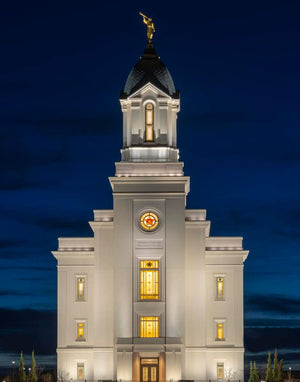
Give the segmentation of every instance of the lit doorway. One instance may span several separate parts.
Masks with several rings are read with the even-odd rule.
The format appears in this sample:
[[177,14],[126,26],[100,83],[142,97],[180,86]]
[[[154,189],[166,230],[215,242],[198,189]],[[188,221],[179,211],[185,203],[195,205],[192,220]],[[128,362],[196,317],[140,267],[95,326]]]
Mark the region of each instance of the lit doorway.
[[159,380],[159,359],[157,358],[141,358],[140,363],[140,381],[143,382],[158,382]]

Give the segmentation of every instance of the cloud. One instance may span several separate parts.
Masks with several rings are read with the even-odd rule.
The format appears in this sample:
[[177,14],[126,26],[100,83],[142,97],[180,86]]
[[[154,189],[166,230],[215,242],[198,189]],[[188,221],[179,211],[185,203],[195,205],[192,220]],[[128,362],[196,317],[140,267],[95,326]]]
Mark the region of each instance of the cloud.
[[43,355],[48,355],[55,354],[56,344],[56,311],[52,310],[47,310],[41,311],[26,309],[22,310],[2,309],[0,311],[0,347],[1,351],[10,352],[19,352],[22,350],[28,353],[35,349],[36,354]]
[[1,266],[0,271],[17,270],[27,270],[34,271],[51,272],[55,272],[57,271],[55,267],[38,266],[30,265],[16,265],[12,264],[14,265],[9,265]]
[[264,312],[274,314],[300,314],[300,299],[287,297],[282,295],[277,295],[273,294],[273,295],[267,294],[269,295],[253,295],[245,297],[245,310],[250,312],[251,311]]
[[248,351],[256,353],[262,351],[269,351],[276,348],[280,349],[282,348],[299,349],[300,328],[286,328],[282,327],[274,328],[270,328],[266,327],[262,328],[248,328],[246,327],[244,331],[245,341],[245,348],[248,353]]
[[33,294],[30,293],[21,291],[11,290],[0,290],[0,297],[7,296],[29,296]]
[[0,249],[3,250],[10,248],[13,248],[24,245],[26,242],[25,240],[11,239],[4,239],[0,240]]

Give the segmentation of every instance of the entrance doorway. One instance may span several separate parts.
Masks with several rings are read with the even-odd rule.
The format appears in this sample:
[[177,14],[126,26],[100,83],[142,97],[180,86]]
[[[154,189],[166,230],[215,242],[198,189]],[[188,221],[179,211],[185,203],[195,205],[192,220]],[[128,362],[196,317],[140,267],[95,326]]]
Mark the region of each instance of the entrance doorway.
[[158,382],[159,380],[159,359],[157,358],[141,358],[140,369],[140,381],[143,382]]

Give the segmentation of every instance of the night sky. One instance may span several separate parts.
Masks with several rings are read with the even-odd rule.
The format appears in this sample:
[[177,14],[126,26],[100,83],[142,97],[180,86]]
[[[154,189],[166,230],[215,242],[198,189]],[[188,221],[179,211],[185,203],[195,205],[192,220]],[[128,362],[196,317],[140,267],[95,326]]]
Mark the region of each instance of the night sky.
[[0,140],[0,257],[0,367],[9,366],[22,349],[28,357],[34,347],[39,365],[56,365],[56,262],[50,251],[57,249],[57,237],[92,236],[88,221],[93,219],[93,209],[112,209],[112,199],[108,176],[114,175],[114,162],[119,161],[122,142],[122,116],[118,99],[127,77],[146,46],[146,28],[137,12],[141,11],[155,20],[154,48],[168,68],[181,95],[181,109],[178,120],[178,146],[185,165],[185,175],[191,176],[191,191],[187,200],[187,208],[206,208],[212,236],[244,236],[244,249],[251,250],[245,265],[245,333],[246,361],[265,362],[267,351],[277,348],[285,366],[300,367],[300,294],[299,290],[300,250],[300,200],[299,196],[300,142],[300,2],[296,0],[236,2],[214,1],[175,1],[123,1],[11,1],[1,5]]

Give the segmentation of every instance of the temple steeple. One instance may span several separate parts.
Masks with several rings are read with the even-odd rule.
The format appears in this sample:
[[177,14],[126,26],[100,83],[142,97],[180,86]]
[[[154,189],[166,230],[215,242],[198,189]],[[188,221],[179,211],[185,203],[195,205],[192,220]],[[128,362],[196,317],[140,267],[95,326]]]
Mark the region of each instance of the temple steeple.
[[175,90],[174,82],[167,68],[160,59],[152,45],[148,45],[140,59],[131,71],[125,84],[124,90],[121,91],[120,101],[123,114],[123,138],[122,161],[129,162],[178,162],[179,154],[177,147],[177,128],[176,123],[177,117],[180,107],[179,92]]

